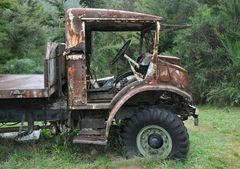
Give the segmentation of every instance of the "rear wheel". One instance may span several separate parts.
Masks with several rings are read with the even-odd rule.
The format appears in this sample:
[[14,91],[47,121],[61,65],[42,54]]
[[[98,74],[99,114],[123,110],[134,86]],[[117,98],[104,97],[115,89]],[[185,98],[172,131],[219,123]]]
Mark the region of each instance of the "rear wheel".
[[164,108],[153,107],[142,110],[131,117],[123,127],[122,132],[122,136],[124,148],[127,158],[131,158],[137,155],[140,155],[146,157],[153,156],[157,156],[162,159],[173,158],[181,159],[186,158],[188,151],[189,145],[188,134],[186,129],[183,123],[176,114],[169,110]]

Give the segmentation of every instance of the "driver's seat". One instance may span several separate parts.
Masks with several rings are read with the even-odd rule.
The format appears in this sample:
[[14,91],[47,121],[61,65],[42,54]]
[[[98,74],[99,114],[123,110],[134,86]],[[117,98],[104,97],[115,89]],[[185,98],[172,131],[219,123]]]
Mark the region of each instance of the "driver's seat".
[[[96,88],[88,89],[89,92],[106,92],[110,91],[113,87],[114,78],[112,75],[111,77],[101,78],[103,79],[98,79],[96,83],[98,84],[102,83],[104,84],[100,87]],[[103,81],[105,82],[102,82]]]

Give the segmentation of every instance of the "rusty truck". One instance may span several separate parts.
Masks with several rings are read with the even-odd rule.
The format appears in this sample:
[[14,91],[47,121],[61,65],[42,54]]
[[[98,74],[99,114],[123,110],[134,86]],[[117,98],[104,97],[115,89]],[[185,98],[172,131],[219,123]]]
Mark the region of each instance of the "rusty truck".
[[[71,8],[65,14],[65,28],[66,42],[61,44],[53,43],[48,43],[44,63],[44,74],[0,74],[0,123],[5,124],[20,124],[16,127],[0,127],[0,133],[17,131],[15,140],[30,134],[37,128],[43,127],[34,122],[44,122],[56,131],[69,132],[76,129],[77,133],[73,139],[73,143],[107,145],[109,134],[112,125],[120,127],[123,150],[128,158],[140,155],[145,157],[152,156],[157,156],[162,159],[171,158],[179,159],[186,158],[189,148],[189,136],[183,122],[191,115],[197,123],[198,113],[193,104],[192,96],[189,90],[188,72],[181,65],[181,60],[177,57],[160,55],[158,51],[160,34],[175,28],[171,26],[165,29],[160,29],[164,22],[163,17],[134,12],[107,9]],[[130,72],[123,72],[120,76],[97,79],[93,74],[90,61],[93,44],[93,32],[111,32],[137,32],[139,36],[139,56],[128,56],[127,51],[131,46],[131,40],[127,40],[112,59],[111,65],[115,65],[120,59],[128,62]]]

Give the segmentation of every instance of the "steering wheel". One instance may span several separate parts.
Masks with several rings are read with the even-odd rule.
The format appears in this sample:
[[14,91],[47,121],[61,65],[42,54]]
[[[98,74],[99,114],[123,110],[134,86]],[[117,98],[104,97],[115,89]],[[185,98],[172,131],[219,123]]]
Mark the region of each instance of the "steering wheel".
[[131,41],[132,40],[128,40],[119,51],[115,57],[112,61],[111,64],[113,65],[121,58],[119,57],[123,57],[125,53],[128,49],[130,45]]

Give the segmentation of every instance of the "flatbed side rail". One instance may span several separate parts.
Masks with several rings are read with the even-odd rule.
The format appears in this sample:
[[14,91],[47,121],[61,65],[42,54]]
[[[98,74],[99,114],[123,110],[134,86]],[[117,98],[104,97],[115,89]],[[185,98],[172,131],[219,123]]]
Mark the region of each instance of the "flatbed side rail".
[[66,78],[65,68],[65,59],[63,53],[65,49],[65,44],[49,43],[48,43],[45,60],[45,63],[44,68],[45,66],[44,73],[44,86],[47,90],[48,88],[48,95],[51,96],[55,91],[59,89],[59,96],[61,93],[62,86],[65,82],[65,76]]

